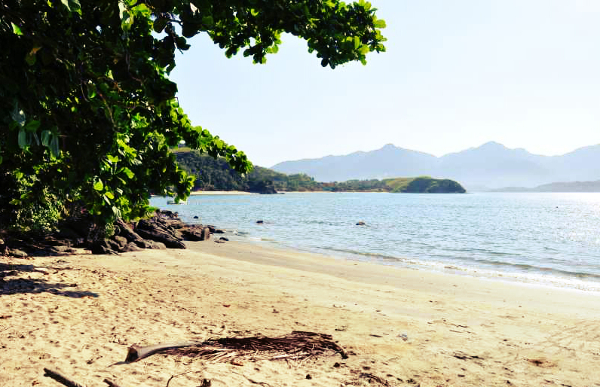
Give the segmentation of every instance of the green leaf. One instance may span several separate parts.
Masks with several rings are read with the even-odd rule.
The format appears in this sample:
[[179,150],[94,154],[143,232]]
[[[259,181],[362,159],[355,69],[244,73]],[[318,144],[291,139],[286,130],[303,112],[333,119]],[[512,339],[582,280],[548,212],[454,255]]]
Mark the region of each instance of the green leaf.
[[43,146],[48,147],[50,146],[50,144],[52,137],[52,133],[48,130],[43,130],[41,134],[41,141]]
[[122,172],[126,174],[129,179],[133,179],[135,176],[135,175],[129,168],[125,167],[126,168],[123,168]]
[[112,200],[114,199],[114,194],[111,192],[107,192],[106,191],[105,196]]
[[41,124],[40,121],[36,120],[31,120],[33,121],[29,121],[25,126],[25,130],[29,131],[30,132],[34,132],[39,128]]
[[204,16],[202,19],[202,23],[207,27],[212,27],[214,23],[214,21],[213,17],[209,15],[210,16]]
[[109,162],[114,164],[119,162],[120,160],[121,159],[117,156],[109,155],[107,155],[107,158]]
[[19,131],[18,138],[18,144],[21,149],[23,149],[27,148],[28,144],[27,143],[27,132],[26,134],[25,130],[22,129]]
[[116,206],[112,206],[111,209],[113,213],[113,215],[117,218],[121,218],[122,216],[122,212]]
[[59,147],[58,138],[57,136],[53,136],[50,145],[50,149],[51,153],[54,157],[58,157],[60,155],[60,151]]
[[19,109],[18,105],[16,105],[11,113],[11,118],[19,124],[19,126],[23,126],[25,124],[26,118],[25,114],[23,110]]
[[24,35],[20,27],[15,24],[11,22],[12,29],[14,34],[20,36]]
[[88,99],[94,99],[97,94],[96,87],[92,83],[88,83],[87,86],[87,95]]
[[386,24],[384,20],[382,19],[377,19],[379,20],[375,20],[373,24],[376,28],[386,28]]
[[81,5],[79,1],[80,0],[70,0],[68,1],[70,10],[74,11],[80,15],[82,15]]
[[153,23],[153,28],[155,32],[160,33],[164,30],[168,22],[168,19],[163,17],[159,17],[155,19]]
[[93,186],[94,190],[98,191],[102,191],[104,188],[103,182],[99,179],[95,182]]
[[70,12],[70,9],[69,0],[61,0],[61,2]]
[[35,65],[37,58],[35,54],[31,54],[31,51],[30,53],[26,55],[25,60],[28,65],[31,66]]

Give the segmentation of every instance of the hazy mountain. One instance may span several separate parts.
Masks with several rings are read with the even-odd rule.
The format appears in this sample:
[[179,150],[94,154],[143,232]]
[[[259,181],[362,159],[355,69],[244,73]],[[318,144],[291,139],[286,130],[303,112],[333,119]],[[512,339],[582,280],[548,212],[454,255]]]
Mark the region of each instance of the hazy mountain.
[[534,155],[523,149],[510,149],[496,142],[489,142],[478,147],[438,157],[421,152],[400,148],[389,144],[380,149],[368,152],[357,152],[343,156],[329,156],[321,158],[282,162],[271,168],[282,173],[305,173],[313,177],[318,181],[343,181],[351,179],[378,179],[394,177],[408,177],[422,175],[447,178],[459,181],[469,190],[513,186],[530,188],[546,183],[558,181],[568,182],[600,179],[600,145],[585,147],[561,156],[548,156]]
[[494,190],[494,192],[600,192],[600,180],[595,181],[586,181],[564,182],[557,182],[538,186],[533,188],[517,187],[507,187]]
[[329,182],[334,181],[345,181],[353,179],[380,179],[398,177],[410,177],[422,175],[436,168],[439,159],[429,154],[396,147],[389,143],[377,151],[365,152],[360,151],[343,156],[328,156],[318,159],[308,159],[296,161],[288,161],[277,164],[272,169],[288,174],[305,173],[319,181]]

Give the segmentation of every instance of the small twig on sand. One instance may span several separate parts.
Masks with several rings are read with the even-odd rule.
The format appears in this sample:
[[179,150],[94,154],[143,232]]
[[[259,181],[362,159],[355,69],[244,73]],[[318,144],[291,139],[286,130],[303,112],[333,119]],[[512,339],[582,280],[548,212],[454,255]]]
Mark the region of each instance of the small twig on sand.
[[[172,375],[169,379],[166,385],[166,387],[169,387],[169,382],[170,384],[171,380],[175,378],[189,373],[194,372],[195,371],[188,371],[176,375]],[[204,386],[204,381],[203,384]],[[210,387],[210,382],[209,385]]]
[[57,372],[46,368],[44,368],[45,373],[44,376],[49,377],[65,386],[70,387],[84,387],[84,386],[73,381],[69,379]]
[[233,373],[242,376],[247,379],[250,383],[259,385],[267,387],[270,387],[271,385],[265,382],[259,382],[249,378],[246,376],[242,374],[235,372],[231,372]]
[[105,379],[102,381],[110,386],[108,387],[121,387],[118,385],[114,382],[109,379]]

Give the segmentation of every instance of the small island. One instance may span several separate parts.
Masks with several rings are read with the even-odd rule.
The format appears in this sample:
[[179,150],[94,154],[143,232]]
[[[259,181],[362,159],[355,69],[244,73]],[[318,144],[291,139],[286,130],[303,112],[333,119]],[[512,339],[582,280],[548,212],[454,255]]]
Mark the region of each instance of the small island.
[[270,194],[290,192],[380,192],[403,193],[463,193],[467,192],[458,182],[448,179],[438,179],[427,176],[382,179],[352,180],[341,182],[318,182],[313,178],[305,174],[295,174],[289,175],[256,165],[248,175],[242,175],[231,169],[225,160],[213,158],[187,148],[174,149],[179,165],[189,173],[196,176],[193,191],[240,191],[265,194]]

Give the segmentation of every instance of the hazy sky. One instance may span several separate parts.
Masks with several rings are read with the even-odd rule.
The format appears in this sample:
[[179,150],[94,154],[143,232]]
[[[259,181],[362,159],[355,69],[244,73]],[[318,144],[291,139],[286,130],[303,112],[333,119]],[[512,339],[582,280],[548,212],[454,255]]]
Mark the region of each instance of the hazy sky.
[[360,150],[377,149],[388,143],[438,156],[476,146],[493,140],[512,148],[524,148],[534,153],[548,155],[564,154],[580,147],[600,143],[600,0],[411,0],[372,0],[379,18],[385,19],[386,53],[369,55],[367,67],[355,62],[332,70],[320,67],[320,60],[307,52],[306,43],[292,36],[284,36],[278,55],[269,55],[266,65],[253,65],[251,59],[240,55],[230,59],[204,35],[193,39],[191,49],[178,57],[172,77],[178,84],[180,102],[195,125],[200,125],[245,152],[255,164],[269,167],[281,161],[345,154]]

